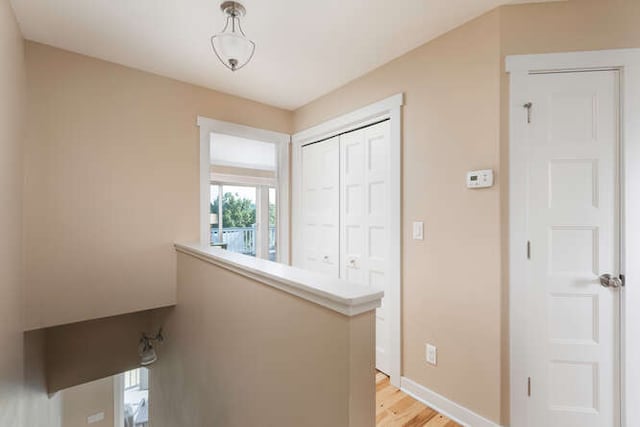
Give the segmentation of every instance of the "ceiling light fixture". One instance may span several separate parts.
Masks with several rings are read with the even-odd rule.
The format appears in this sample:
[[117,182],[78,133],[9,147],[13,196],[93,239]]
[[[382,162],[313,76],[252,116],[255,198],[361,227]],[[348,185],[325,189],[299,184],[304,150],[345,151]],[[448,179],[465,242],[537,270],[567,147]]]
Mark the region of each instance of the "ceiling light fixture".
[[211,37],[211,43],[215,54],[224,65],[232,71],[237,71],[246,65],[251,59],[255,51],[255,43],[247,38],[242,29],[240,23],[240,17],[246,15],[246,10],[242,4],[234,1],[225,1],[219,6],[227,17],[225,26],[221,32]]
[[139,354],[141,359],[140,366],[147,366],[152,364],[157,361],[157,355],[153,343],[155,341],[161,343],[165,340],[162,333],[162,329],[160,329],[155,337],[150,337],[143,333],[140,339],[139,344]]

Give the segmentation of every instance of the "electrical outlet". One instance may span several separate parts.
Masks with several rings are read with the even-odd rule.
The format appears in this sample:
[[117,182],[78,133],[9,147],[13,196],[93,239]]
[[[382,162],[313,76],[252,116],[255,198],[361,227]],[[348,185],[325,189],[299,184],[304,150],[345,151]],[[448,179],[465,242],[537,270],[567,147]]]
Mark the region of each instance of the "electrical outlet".
[[426,344],[426,359],[427,363],[428,363],[435,366],[437,365],[437,347],[431,344]]

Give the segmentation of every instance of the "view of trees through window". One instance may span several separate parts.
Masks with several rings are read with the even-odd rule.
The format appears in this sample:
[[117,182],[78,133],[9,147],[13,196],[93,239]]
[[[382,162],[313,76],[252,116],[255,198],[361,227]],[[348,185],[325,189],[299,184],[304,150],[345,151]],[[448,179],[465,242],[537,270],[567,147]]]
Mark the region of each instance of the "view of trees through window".
[[[237,193],[227,192],[223,194],[223,227],[250,227],[256,224],[256,207],[255,202],[247,198],[243,198]],[[269,224],[275,225],[276,221],[276,208],[274,200],[269,200]],[[210,213],[217,214],[219,209],[219,199],[216,200],[210,204]]]
[[[224,228],[231,227],[252,227],[256,222],[256,209],[255,202],[247,198],[242,198],[238,193],[226,192],[222,196],[223,201],[222,212],[222,224]],[[219,211],[219,199],[216,199],[211,205],[211,213],[216,215]]]
[[228,185],[211,183],[210,206],[211,244],[224,244],[227,250],[253,256],[256,256],[256,246],[258,237],[256,233],[257,215],[257,200],[261,200],[260,204],[264,202],[264,210],[268,205],[268,240],[262,248],[262,256],[272,260],[276,260],[276,189],[271,187]]

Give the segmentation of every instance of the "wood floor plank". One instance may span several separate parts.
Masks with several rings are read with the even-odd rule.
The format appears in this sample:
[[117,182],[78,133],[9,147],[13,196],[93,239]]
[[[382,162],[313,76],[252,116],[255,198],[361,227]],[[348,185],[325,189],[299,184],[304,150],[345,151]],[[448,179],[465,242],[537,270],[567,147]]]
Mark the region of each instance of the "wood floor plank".
[[458,426],[460,425],[440,414],[438,414],[423,426],[424,427],[451,427]]
[[389,379],[388,378],[382,381],[377,381],[376,384],[376,392],[380,391],[388,387],[389,383]]
[[459,424],[453,421],[409,396],[389,383],[389,377],[377,371],[376,376],[376,427],[461,427]]
[[424,427],[428,421],[439,414],[433,410],[429,408],[423,409],[416,415],[407,422],[403,427]]
[[396,424],[403,427],[409,426],[413,419],[419,416],[423,411],[427,411],[431,412],[431,415],[435,415],[435,412],[425,406],[421,403],[416,401],[412,398],[407,396],[407,400],[408,399],[412,401],[410,405],[403,411],[394,413]]
[[389,386],[384,389],[376,393],[376,405],[381,408],[388,409],[398,401],[406,396],[406,395],[399,390],[392,386]]

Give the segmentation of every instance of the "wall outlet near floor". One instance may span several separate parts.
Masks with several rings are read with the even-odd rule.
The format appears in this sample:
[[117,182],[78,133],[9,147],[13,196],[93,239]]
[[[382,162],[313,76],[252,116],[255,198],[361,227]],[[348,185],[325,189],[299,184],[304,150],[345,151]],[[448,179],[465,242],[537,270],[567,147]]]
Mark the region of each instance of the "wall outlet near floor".
[[435,366],[437,365],[437,347],[431,344],[426,344],[426,359],[427,363],[428,363]]

